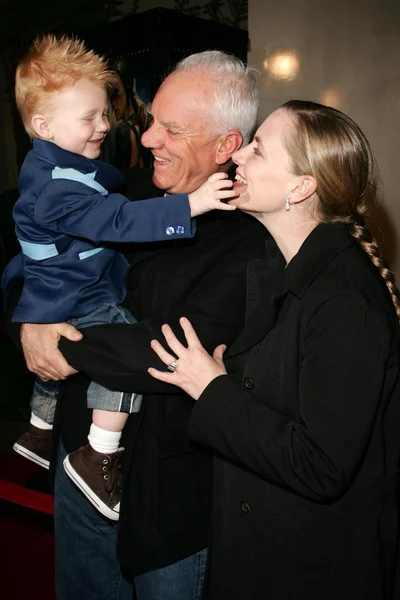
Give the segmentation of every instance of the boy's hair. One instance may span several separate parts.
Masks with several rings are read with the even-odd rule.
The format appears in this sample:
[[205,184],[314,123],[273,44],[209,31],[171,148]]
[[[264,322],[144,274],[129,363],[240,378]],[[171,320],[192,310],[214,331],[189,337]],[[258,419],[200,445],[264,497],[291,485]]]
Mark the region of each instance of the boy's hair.
[[15,91],[16,102],[26,131],[30,137],[35,137],[36,133],[32,127],[31,121],[34,114],[41,113],[51,107],[54,93],[75,85],[80,79],[85,78],[97,85],[107,89],[115,86],[115,73],[108,69],[107,61],[92,50],[88,50],[83,42],[76,38],[70,38],[66,36],[59,37],[49,34],[35,39],[29,51],[20,62],[16,70]]

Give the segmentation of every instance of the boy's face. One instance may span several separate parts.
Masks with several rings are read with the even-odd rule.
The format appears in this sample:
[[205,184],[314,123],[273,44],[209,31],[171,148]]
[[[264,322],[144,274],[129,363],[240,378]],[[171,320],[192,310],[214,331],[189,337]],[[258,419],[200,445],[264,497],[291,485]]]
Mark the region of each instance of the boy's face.
[[105,89],[94,84],[86,79],[80,79],[77,84],[58,93],[54,100],[54,106],[45,117],[50,131],[50,140],[63,149],[84,156],[89,159],[96,159],[99,155],[101,145],[110,128],[108,113],[107,95]]

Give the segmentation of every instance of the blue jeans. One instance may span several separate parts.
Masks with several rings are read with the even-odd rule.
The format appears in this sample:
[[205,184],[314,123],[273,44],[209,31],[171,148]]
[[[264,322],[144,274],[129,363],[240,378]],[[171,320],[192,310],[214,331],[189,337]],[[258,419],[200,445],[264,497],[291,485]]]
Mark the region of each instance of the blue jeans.
[[[109,390],[95,382],[91,382],[88,391],[88,408],[93,408],[119,412],[139,412],[142,398],[140,395]],[[37,379],[35,383],[30,405],[33,413],[47,423],[52,424],[54,420],[54,416],[61,383],[61,381],[44,381]],[[109,303],[102,305],[88,315],[69,320],[68,323],[79,329],[91,326],[114,323],[124,323],[131,324],[136,322],[133,316],[124,308],[114,303]]]
[[122,575],[116,554],[116,538],[118,524],[106,520],[86,499],[65,473],[62,462],[67,453],[60,444],[56,469],[54,515],[55,532],[56,596],[57,600],[200,600],[206,565],[207,551],[203,550],[167,567],[148,572],[137,577],[133,585]]

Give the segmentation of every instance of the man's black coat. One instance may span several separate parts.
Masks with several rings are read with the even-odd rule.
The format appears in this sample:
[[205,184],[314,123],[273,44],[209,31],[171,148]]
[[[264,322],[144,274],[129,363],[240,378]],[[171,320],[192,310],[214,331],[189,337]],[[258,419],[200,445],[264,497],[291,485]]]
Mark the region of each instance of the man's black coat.
[[[259,293],[254,275],[257,269],[257,261],[266,259],[266,240],[271,237],[257,221],[237,211],[231,213],[215,211],[197,219],[198,231],[194,240],[131,247],[131,266],[126,277],[129,305],[139,323],[132,325],[108,325],[84,329],[83,342],[75,343],[63,340],[60,346],[69,363],[108,388],[144,393],[144,401],[140,414],[131,416],[125,429],[124,491],[120,519],[119,554],[122,565],[134,575],[173,563],[207,546],[212,492],[212,459],[207,450],[191,443],[187,435],[187,424],[194,402],[177,389],[152,379],[147,373],[148,366],[165,367],[150,348],[150,339],[162,339],[160,328],[163,323],[169,323],[182,339],[182,332],[177,320],[182,316],[189,317],[206,348],[211,351],[220,343],[231,344],[245,324],[246,309],[255,303]],[[90,417],[86,404],[86,390],[88,379],[77,375],[68,382],[56,417],[62,441],[68,452],[86,443]],[[159,193],[153,186],[147,185],[146,191],[133,180],[129,196],[141,198]]]

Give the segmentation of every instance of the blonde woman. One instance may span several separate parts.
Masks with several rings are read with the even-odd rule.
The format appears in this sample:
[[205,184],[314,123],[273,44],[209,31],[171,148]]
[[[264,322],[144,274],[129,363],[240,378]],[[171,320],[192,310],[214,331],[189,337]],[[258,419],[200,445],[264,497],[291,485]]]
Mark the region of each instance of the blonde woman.
[[252,293],[248,295],[248,324],[229,349],[219,345],[212,357],[205,352],[187,318],[180,321],[188,344],[182,344],[167,326],[162,327],[168,350],[153,340],[152,347],[169,370],[149,369],[150,375],[182,388],[197,401],[189,423],[190,438],[214,450],[214,505],[206,599],[251,600],[380,600],[393,598],[398,532],[398,506],[395,493],[400,451],[400,409],[399,294],[392,275],[364,222],[376,204],[376,183],[373,158],[366,137],[349,117],[329,107],[293,100],[272,113],[260,127],[253,142],[236,153],[238,198],[231,203],[260,221],[270,231],[277,245],[270,248],[269,263],[254,263]]

